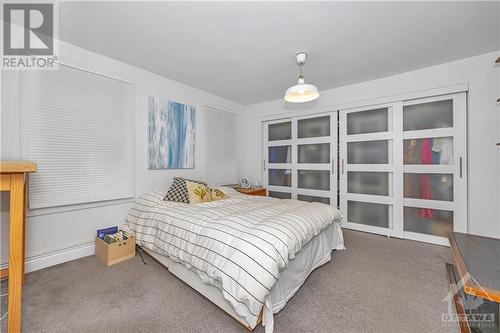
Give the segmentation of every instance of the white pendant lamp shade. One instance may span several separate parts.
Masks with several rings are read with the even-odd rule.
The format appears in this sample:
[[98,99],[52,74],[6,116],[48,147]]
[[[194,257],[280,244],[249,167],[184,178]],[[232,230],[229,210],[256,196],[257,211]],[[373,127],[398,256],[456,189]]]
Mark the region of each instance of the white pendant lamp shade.
[[293,103],[299,103],[312,101],[318,98],[319,96],[318,88],[314,85],[310,84],[305,84],[303,79],[299,79],[299,83],[287,89],[284,97],[285,101]]
[[296,56],[297,63],[300,67],[300,75],[297,84],[288,88],[286,92],[284,97],[285,101],[293,103],[300,103],[312,101],[319,97],[319,93],[318,88],[314,85],[305,83],[304,78],[302,74],[302,67],[304,64],[307,57],[307,53],[298,53]]

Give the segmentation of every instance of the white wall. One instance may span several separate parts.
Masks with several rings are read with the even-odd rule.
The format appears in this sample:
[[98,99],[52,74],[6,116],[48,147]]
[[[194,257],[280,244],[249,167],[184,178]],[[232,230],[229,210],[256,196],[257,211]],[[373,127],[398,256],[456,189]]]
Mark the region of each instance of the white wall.
[[[197,125],[199,130],[203,104],[239,114],[243,107],[237,103],[179,83],[160,76],[123,63],[65,43],[61,43],[59,60],[66,63],[134,82],[136,119],[136,145],[136,195],[152,189],[169,187],[173,175],[189,177],[201,177],[203,167],[200,153],[203,148],[199,133],[197,131],[196,160],[195,169],[173,170],[147,170],[147,96],[151,94],[197,107]],[[28,212],[26,236],[27,269],[28,271],[87,255],[93,254],[93,239],[97,228],[123,224],[127,211],[131,204],[130,199],[120,202],[106,202],[89,205],[79,205],[60,208],[32,211]],[[22,160],[21,152],[19,106],[20,95],[19,88],[19,73],[12,71],[2,71],[1,148],[1,160]],[[8,199],[5,193],[1,197],[1,243],[0,247],[1,263],[5,264],[8,260]]]
[[499,131],[499,117],[500,107],[495,102],[500,95],[499,76],[500,69],[493,64],[499,51],[397,75],[338,88],[321,91],[321,97],[316,101],[300,105],[286,104],[283,99],[247,106],[240,120],[240,151],[239,174],[250,178],[251,182],[262,181],[262,131],[261,126],[262,118],[271,115],[285,115],[297,112],[310,112],[335,110],[340,105],[365,100],[370,100],[393,95],[464,83],[469,84],[468,103],[468,140],[469,146],[468,157],[469,189],[469,233],[500,237],[499,152],[495,145],[500,140]]

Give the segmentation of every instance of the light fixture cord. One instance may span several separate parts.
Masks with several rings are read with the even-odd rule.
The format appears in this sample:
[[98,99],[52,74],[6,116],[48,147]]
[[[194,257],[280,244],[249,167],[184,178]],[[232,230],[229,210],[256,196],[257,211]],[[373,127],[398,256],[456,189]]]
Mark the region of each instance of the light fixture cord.
[[299,79],[302,78],[303,78],[303,64],[300,64],[299,67],[300,68],[299,71],[300,72]]

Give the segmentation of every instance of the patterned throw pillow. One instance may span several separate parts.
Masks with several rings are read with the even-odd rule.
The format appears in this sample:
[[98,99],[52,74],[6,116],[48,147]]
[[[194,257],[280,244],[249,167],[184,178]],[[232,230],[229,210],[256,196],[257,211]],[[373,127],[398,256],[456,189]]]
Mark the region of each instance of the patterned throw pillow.
[[173,182],[164,199],[166,201],[172,201],[176,202],[189,203],[188,192],[186,186],[186,181],[188,181],[204,185],[206,186],[207,184],[203,182],[189,179],[185,179],[180,177],[174,177]]
[[211,188],[207,186],[194,182],[186,181],[186,185],[188,193],[189,201],[190,204],[199,203],[213,201],[227,198],[224,192],[220,190]]

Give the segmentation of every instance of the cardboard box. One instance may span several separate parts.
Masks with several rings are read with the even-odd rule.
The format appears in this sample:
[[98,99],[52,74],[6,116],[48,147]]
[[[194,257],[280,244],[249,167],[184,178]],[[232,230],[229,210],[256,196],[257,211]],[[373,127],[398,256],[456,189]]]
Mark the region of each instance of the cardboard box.
[[127,234],[128,239],[122,241],[109,244],[105,242],[100,238],[96,237],[95,244],[95,255],[100,261],[108,266],[110,266],[123,261],[135,257],[135,246],[136,240],[134,236]]

